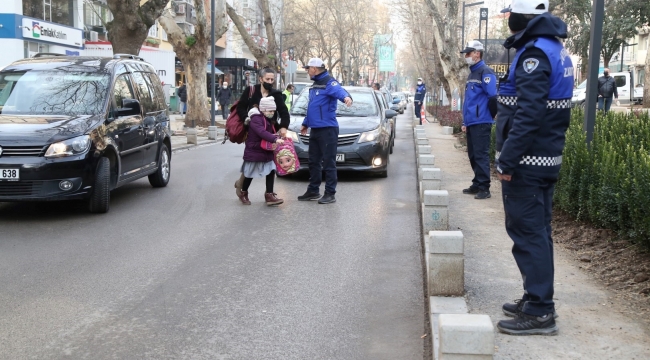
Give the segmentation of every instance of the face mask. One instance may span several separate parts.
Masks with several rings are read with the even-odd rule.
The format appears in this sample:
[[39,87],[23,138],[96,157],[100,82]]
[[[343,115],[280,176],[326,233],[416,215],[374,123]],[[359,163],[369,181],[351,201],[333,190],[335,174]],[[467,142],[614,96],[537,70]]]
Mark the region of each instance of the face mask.
[[422,85],[422,81],[418,81],[417,83],[418,85]]
[[263,85],[264,89],[267,90],[272,90],[273,86],[273,84],[268,83],[264,82]]
[[510,15],[508,21],[508,25],[510,30],[514,33],[519,32],[523,30],[527,27],[529,20],[524,17],[524,14],[514,13],[510,13]]
[[275,113],[275,111],[266,111],[263,113],[265,117],[270,119],[274,117]]
[[224,84],[223,89],[226,89],[228,87],[225,85]]
[[472,66],[476,64],[476,60],[475,60],[471,57],[466,57],[465,59],[466,63],[470,66]]

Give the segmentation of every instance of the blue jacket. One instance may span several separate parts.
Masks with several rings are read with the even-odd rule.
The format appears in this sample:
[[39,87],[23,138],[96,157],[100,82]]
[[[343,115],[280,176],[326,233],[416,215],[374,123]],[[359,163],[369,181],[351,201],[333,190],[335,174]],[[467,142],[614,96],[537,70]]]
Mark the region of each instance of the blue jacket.
[[574,70],[569,54],[558,39],[567,37],[567,25],[560,19],[548,13],[544,13],[531,20],[526,29],[508,38],[504,45],[508,49],[514,47],[517,51],[510,68],[507,80],[500,84],[496,136],[496,161],[497,171],[502,174],[511,174],[518,173],[545,179],[557,179],[562,161],[562,155],[565,144],[565,134],[570,122],[571,102],[574,78],[573,74]]
[[424,83],[422,85],[418,85],[416,88],[416,91],[414,97],[414,101],[418,101],[422,103],[424,102],[426,91],[426,86]]
[[347,97],[351,97],[349,93],[333,78],[332,78],[326,70],[324,73],[320,74],[313,78],[314,82],[309,91],[309,101],[305,118],[302,125],[311,128],[338,127],[338,123],[336,117],[337,101],[343,101]]
[[484,61],[482,60],[469,68],[471,72],[466,83],[465,96],[465,101],[463,107],[463,126],[469,126],[486,123],[492,124],[497,112],[497,98],[496,77],[492,69],[486,65]]

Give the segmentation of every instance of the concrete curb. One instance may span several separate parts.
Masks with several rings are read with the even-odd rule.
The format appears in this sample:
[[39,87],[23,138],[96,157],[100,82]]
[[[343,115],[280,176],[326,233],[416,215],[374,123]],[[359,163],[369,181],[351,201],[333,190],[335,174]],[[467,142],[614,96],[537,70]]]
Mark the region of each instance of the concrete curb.
[[192,148],[197,148],[216,144],[224,140],[221,138],[219,139],[214,140],[198,141],[197,145],[193,144],[189,144],[176,147],[172,147],[172,153],[174,153],[194,149]]
[[[418,189],[421,208],[421,223],[424,246],[424,259],[426,270],[427,297],[429,295],[431,332],[434,359],[492,359],[494,354],[495,331],[489,315],[468,314],[466,300],[463,296],[464,292],[464,237],[461,231],[449,231],[449,194],[442,185],[443,169],[435,168],[435,154],[431,153],[432,148],[428,143],[434,139],[428,138],[423,125],[419,125],[414,121],[413,139],[416,158]],[[440,127],[440,135],[448,134],[451,128]]]

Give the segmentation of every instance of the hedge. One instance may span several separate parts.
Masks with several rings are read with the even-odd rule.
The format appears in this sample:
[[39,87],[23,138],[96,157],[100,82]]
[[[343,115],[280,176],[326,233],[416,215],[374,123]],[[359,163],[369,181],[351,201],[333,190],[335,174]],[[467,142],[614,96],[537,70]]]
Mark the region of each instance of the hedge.
[[586,135],[583,129],[584,114],[580,111],[573,111],[570,127],[567,132],[562,168],[555,192],[554,205],[581,220],[586,220],[597,226],[614,230],[623,236],[650,249],[650,153],[650,117],[646,114],[626,114],[610,112],[605,116],[598,114],[593,139],[589,148],[586,144]]
[[449,106],[439,106],[427,104],[426,109],[429,113],[435,116],[441,126],[449,126],[453,127],[453,133],[455,134],[461,132],[462,122],[462,111],[452,111]]

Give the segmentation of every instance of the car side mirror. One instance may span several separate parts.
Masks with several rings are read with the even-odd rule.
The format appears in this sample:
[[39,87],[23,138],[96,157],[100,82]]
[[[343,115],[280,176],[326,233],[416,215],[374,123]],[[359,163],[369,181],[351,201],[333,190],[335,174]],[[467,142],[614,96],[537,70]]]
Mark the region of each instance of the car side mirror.
[[396,117],[398,113],[396,111],[388,109],[388,110],[385,111],[385,117],[388,118],[392,118]]
[[140,102],[135,99],[122,99],[122,105],[117,111],[117,116],[121,117],[124,116],[132,116],[141,114],[141,109]]
[[399,104],[401,100],[398,98],[394,98],[393,100],[393,104]]

